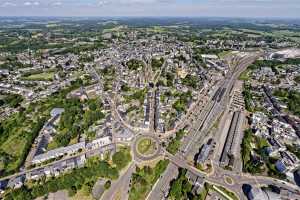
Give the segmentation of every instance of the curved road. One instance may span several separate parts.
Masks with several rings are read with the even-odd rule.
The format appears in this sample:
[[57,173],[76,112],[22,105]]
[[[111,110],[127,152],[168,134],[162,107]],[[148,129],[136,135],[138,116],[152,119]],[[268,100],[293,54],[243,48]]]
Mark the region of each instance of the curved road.
[[[152,160],[158,157],[161,153],[162,148],[159,139],[157,137],[149,135],[140,135],[136,137],[134,142],[133,143],[132,148],[134,155],[134,157],[140,159],[138,160],[134,159],[137,161],[147,161]],[[145,155],[140,154],[137,149],[138,144],[137,144],[142,137],[146,138],[150,138],[155,141],[156,144],[155,151],[153,154],[147,156]]]

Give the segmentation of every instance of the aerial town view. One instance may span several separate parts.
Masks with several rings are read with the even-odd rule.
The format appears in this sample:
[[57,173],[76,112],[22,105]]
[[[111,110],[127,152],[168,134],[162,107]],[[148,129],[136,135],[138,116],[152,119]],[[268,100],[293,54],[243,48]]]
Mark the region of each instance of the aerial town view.
[[195,1],[191,0],[110,0],[104,1],[90,0],[32,1],[16,0],[0,1],[0,199],[7,200],[300,200],[300,2],[296,0],[271,0],[252,1],[234,0]]

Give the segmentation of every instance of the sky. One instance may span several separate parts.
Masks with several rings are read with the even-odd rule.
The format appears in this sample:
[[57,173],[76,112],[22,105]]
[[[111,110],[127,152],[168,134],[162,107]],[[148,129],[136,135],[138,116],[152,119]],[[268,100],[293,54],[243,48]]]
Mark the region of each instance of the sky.
[[233,17],[286,18],[300,18],[300,0],[0,0],[0,16],[173,16],[196,17],[206,16],[221,17]]

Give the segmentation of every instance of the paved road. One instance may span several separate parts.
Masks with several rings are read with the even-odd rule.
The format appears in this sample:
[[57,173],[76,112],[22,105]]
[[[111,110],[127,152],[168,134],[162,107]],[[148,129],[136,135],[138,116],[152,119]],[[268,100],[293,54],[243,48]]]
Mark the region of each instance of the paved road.
[[206,179],[213,181],[219,180],[223,177],[226,176],[231,177],[234,181],[235,184],[231,186],[227,184],[229,189],[233,190],[234,191],[238,189],[241,190],[243,184],[249,184],[258,186],[275,185],[279,187],[284,188],[292,192],[293,194],[292,198],[295,198],[300,199],[300,192],[298,186],[295,185],[287,182],[269,177],[263,176],[254,176],[249,174],[236,172],[227,170],[225,170],[217,166],[214,166],[215,173],[211,176],[210,176]]
[[165,198],[168,194],[169,188],[169,183],[178,176],[178,168],[175,164],[171,163],[170,163],[165,171],[162,175],[161,177],[153,187],[153,188],[150,192],[146,200],[161,200]]
[[110,200],[119,199],[116,197],[120,197],[121,200],[129,199],[128,198],[128,193],[130,181],[131,177],[135,170],[135,164],[133,161],[128,168],[124,173],[120,175],[119,179],[113,182],[112,183],[111,187],[102,195],[101,200]]

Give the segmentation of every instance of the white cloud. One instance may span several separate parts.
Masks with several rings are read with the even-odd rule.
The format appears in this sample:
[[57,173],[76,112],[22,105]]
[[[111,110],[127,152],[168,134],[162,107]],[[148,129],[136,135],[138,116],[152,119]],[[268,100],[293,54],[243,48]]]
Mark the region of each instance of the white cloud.
[[97,4],[98,6],[115,5],[115,6],[122,5],[146,5],[153,4],[168,3],[176,0],[100,0]]
[[152,4],[167,3],[172,2],[172,0],[119,0],[120,3],[125,4]]
[[10,2],[4,2],[4,3],[0,5],[0,7],[11,7],[18,6],[14,3]]
[[105,0],[102,0],[98,2],[98,6],[103,6],[109,4],[109,2]]
[[157,3],[157,0],[120,0],[120,2],[126,4],[126,3],[129,4],[135,4],[136,3],[141,4],[156,3]]
[[220,16],[265,17],[300,17],[299,10],[300,7],[299,0],[0,0],[0,16],[32,15],[32,10],[35,9],[34,15],[47,16]]
[[27,6],[31,6],[33,4],[30,2],[24,2],[24,5]]
[[54,2],[50,5],[56,6],[60,6],[64,4],[61,2]]
[[36,1],[26,1],[28,2],[24,2],[24,6],[39,6],[40,4],[40,2]]

